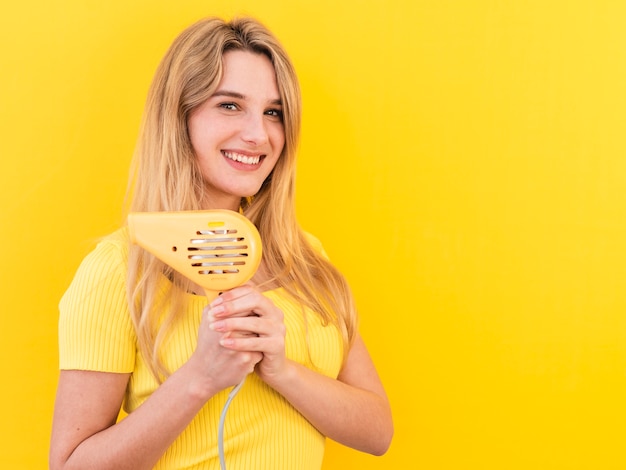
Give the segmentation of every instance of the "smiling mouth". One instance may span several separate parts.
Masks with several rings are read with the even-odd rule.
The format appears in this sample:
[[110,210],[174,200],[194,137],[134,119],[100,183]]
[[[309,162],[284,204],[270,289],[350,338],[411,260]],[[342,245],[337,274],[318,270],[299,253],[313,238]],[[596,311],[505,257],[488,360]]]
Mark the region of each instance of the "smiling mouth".
[[251,165],[257,165],[261,161],[262,157],[261,155],[253,156],[248,156],[234,152],[222,151],[222,154],[227,158],[240,163]]

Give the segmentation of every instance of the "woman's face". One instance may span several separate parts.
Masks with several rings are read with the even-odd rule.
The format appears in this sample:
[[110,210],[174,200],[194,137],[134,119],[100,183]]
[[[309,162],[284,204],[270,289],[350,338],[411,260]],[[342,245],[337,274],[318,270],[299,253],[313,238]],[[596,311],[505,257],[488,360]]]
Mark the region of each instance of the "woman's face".
[[284,147],[285,139],[281,103],[274,69],[270,61],[265,55],[244,51],[230,51],[224,54],[223,77],[214,94],[191,114],[188,124],[190,140],[198,161],[204,181],[206,198],[203,202],[205,209],[225,208],[238,211],[241,198],[255,195],[274,167]]

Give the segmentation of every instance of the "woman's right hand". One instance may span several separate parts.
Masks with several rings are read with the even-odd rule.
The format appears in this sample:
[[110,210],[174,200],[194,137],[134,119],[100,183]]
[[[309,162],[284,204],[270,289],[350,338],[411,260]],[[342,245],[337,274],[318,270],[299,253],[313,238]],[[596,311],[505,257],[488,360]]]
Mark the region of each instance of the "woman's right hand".
[[[263,359],[263,353],[252,351],[237,351],[220,346],[220,339],[223,339],[223,333],[212,330],[209,326],[215,320],[212,314],[210,306],[206,306],[204,310],[198,334],[198,341],[196,349],[188,361],[187,366],[193,368],[200,380],[199,384],[209,397],[221,390],[238,384],[250,373],[254,371],[255,366]],[[246,336],[244,332],[232,332],[232,336]]]

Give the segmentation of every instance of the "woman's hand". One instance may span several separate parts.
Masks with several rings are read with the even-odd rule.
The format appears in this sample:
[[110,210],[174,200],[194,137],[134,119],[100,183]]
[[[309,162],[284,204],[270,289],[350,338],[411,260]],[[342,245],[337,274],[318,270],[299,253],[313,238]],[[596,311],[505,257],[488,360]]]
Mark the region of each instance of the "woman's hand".
[[[222,294],[210,304],[211,314],[213,320],[209,326],[214,332],[221,333],[220,344],[232,352],[255,352],[262,353],[262,358],[256,367],[256,371],[260,378],[270,383],[284,372],[288,364],[285,355],[285,326],[283,320],[283,312],[275,306],[271,300],[266,297],[250,283]],[[244,336],[241,332],[248,332]]]
[[[220,343],[225,335],[209,327],[215,322],[215,311],[210,305],[204,308],[202,321],[199,328],[197,346],[187,365],[193,368],[204,385],[206,386],[201,388],[213,394],[217,391],[236,385],[240,382],[250,373],[254,371],[255,366],[263,357],[263,353],[252,350],[236,350],[226,347]],[[230,332],[233,337],[240,336],[239,332]]]

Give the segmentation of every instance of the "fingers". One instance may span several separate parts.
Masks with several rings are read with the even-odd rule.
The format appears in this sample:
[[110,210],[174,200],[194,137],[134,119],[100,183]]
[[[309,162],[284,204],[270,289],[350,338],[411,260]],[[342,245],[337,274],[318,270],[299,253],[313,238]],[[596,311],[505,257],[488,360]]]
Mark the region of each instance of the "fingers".
[[[211,382],[220,389],[239,383],[243,377],[254,371],[255,367],[263,358],[263,353],[252,349],[244,350],[237,350],[225,347],[219,343],[225,333],[213,331],[209,326],[210,322],[214,320],[208,307],[204,311],[204,318],[199,330],[197,347],[190,361],[197,372],[202,375],[211,378]],[[233,335],[230,331],[226,336]]]
[[263,295],[253,285],[246,285],[224,293],[209,305],[208,320],[208,326],[213,332],[222,333],[219,342],[222,346],[232,350],[241,351],[260,351],[265,355],[284,354],[284,346],[286,331],[284,323],[283,312],[275,306],[271,300]]
[[236,359],[239,363],[239,367],[240,367],[248,374],[254,371],[255,366],[263,359],[262,353],[256,352],[241,352],[237,354]]
[[217,319],[209,323],[209,328],[214,331],[224,333],[235,331],[246,332],[250,333],[246,336],[266,336],[272,333],[271,323],[257,316],[251,316],[249,317],[234,317],[219,319]]
[[[253,325],[246,323],[249,319],[245,318],[233,318],[226,320],[220,320],[210,325],[213,330],[224,333],[218,342],[221,346],[230,350],[239,351],[257,351],[262,353],[265,359],[271,356],[279,355],[280,356],[284,355],[285,341],[285,327],[283,323],[275,324],[256,318],[252,319]],[[235,333],[247,330],[253,330],[256,334],[241,335]]]
[[209,327],[212,331],[221,333],[238,332],[238,336],[252,336],[261,337],[284,336],[285,330],[282,311],[274,306],[270,301],[263,302],[252,307],[242,307],[244,310],[232,310],[228,304],[224,304],[224,309],[220,309],[219,315],[212,312],[209,316]]
[[263,315],[271,312],[273,306],[272,302],[260,293],[254,286],[248,284],[223,293],[210,303],[211,315],[217,318],[240,316]]

